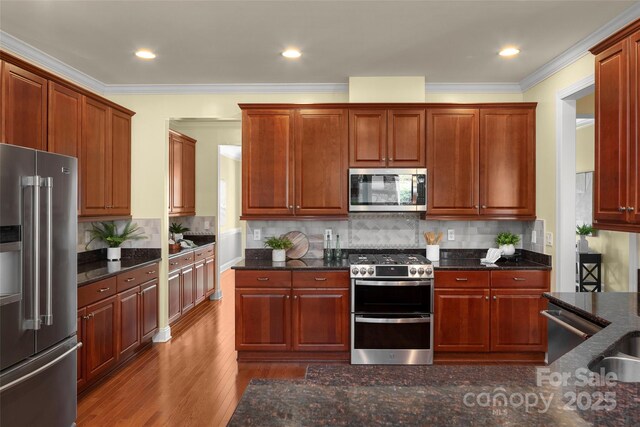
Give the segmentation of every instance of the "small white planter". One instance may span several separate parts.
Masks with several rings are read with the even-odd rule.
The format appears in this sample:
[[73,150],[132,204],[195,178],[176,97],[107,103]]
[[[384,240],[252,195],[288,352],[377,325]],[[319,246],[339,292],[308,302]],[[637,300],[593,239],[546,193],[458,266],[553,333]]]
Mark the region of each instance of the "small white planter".
[[107,249],[107,260],[110,261],[117,261],[121,259],[121,247],[116,247],[114,248],[110,247],[108,248]]
[[174,233],[174,240],[176,243],[184,238],[183,233]]
[[500,245],[499,247],[500,251],[501,249],[502,255],[509,256],[514,255],[515,253],[515,246],[512,244],[508,244],[510,245]]
[[282,249],[274,249],[272,252],[272,261],[275,262],[282,262],[286,261],[286,250]]

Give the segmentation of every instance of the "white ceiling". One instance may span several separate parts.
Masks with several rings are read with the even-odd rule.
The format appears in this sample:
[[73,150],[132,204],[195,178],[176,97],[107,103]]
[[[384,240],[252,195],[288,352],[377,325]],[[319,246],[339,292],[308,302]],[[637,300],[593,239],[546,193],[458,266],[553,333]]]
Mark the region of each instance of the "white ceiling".
[[[247,1],[22,1],[0,0],[0,29],[106,84],[317,83],[346,83],[349,76],[392,76],[425,75],[428,83],[518,82],[638,2],[632,1]],[[512,43],[523,51],[516,59],[504,59],[497,56],[498,49]],[[278,54],[291,45],[303,50],[303,57],[297,61],[286,60]],[[139,48],[151,48],[159,56],[153,61],[141,61],[132,54]]]

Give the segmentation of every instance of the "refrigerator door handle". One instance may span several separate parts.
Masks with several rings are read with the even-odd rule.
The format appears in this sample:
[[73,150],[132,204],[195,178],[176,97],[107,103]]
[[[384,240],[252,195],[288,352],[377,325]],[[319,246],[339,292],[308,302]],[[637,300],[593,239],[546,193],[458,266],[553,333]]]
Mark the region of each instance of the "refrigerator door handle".
[[[25,329],[40,330],[40,285],[39,277],[40,273],[39,269],[40,245],[39,239],[40,231],[40,175],[30,176],[22,177],[22,186],[32,189],[31,197],[32,211],[31,220],[32,237],[31,242],[31,251],[30,262],[28,266],[31,270],[32,292],[31,317],[25,321]],[[29,200],[25,198],[22,202]]]
[[40,179],[40,186],[46,188],[46,242],[45,251],[46,257],[45,261],[46,271],[45,282],[46,288],[45,299],[46,303],[45,310],[45,314],[41,316],[41,322],[45,325],[52,325],[53,323],[52,281],[52,207],[53,201],[52,199],[53,177],[46,177]]
[[44,365],[13,381],[9,383],[5,384],[0,387],[0,393],[20,384],[38,374],[46,370],[62,360],[70,354],[82,347],[82,343],[80,342],[75,346],[68,350],[64,353]]

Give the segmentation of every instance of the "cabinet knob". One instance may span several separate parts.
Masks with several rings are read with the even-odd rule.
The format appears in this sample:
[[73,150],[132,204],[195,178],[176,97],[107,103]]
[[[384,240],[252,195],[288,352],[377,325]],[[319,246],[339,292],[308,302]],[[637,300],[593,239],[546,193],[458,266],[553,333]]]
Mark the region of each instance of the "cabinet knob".
[[488,207],[485,205],[480,206],[483,208],[481,209],[485,209]]
[[480,207],[478,205],[474,205],[474,209],[478,209]]
[[391,157],[390,156],[389,161],[393,161],[393,158]]
[[300,209],[300,205],[298,205],[297,204],[296,209]]
[[619,213],[620,212],[624,212],[626,209],[625,207],[621,206],[618,208]]
[[285,298],[288,299],[291,297],[288,295],[287,294]]
[[290,205],[289,208],[290,210],[293,209],[293,205]]
[[626,211],[627,210],[629,212],[630,212],[634,211],[634,207],[627,207]]
[[298,298],[297,294],[295,297],[294,295],[294,299],[298,299]]
[[487,297],[486,295],[485,298],[488,302],[489,298],[488,295]]
[[497,300],[497,298],[494,294],[493,299],[493,300]]
[[386,157],[383,157],[382,160],[384,163],[386,161]]

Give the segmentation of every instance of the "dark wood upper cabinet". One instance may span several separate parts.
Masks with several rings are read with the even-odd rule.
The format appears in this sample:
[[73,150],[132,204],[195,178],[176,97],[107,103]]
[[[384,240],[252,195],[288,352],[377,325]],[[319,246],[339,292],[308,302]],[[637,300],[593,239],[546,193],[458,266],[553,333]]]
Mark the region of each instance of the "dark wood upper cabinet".
[[48,89],[48,132],[47,151],[74,157],[79,158],[82,123],[82,95],[79,93],[63,85],[53,82],[49,82]]
[[83,96],[82,115],[82,132],[79,168],[81,199],[81,215],[103,215],[107,212],[109,188],[107,182],[109,178],[107,169],[111,163],[109,142],[111,138],[111,132],[109,107],[101,102]]
[[108,195],[110,198],[108,205],[110,215],[130,215],[131,167],[131,115],[111,108],[110,113],[111,138],[110,151],[111,167],[107,169],[110,171],[110,179],[107,180],[109,190]]
[[622,231],[640,232],[640,167],[638,143],[639,99],[639,83],[640,20],[636,20],[590,50],[595,56],[595,160],[594,183],[594,228]]
[[385,167],[387,158],[387,109],[349,109],[349,167]]
[[294,184],[295,192],[295,206],[294,210],[296,215],[346,215],[348,211],[347,181],[348,177],[347,141],[348,135],[347,110],[343,109],[303,109],[297,111],[295,115],[295,180]]
[[169,130],[169,167],[170,177],[169,212],[170,216],[176,216],[195,215],[195,192],[196,140],[178,132]]
[[242,131],[242,171],[243,189],[242,196],[243,200],[242,215],[291,215],[293,211],[293,178],[292,174],[294,157],[292,148],[294,117],[293,109],[266,109],[264,110],[243,110]]
[[535,110],[531,108],[508,109],[492,108],[480,110],[480,154],[479,159],[480,187],[480,214],[498,217],[535,217]]
[[13,64],[4,62],[2,69],[2,142],[40,150],[47,150],[47,90],[48,84],[47,79],[37,75]]
[[427,155],[428,189],[427,193],[428,215],[479,215],[479,109],[465,109],[443,108],[442,109],[427,109]]
[[425,109],[392,109],[387,112],[387,116],[388,122],[387,127],[388,131],[387,144],[387,166],[400,168],[405,167],[426,167],[425,150]]

